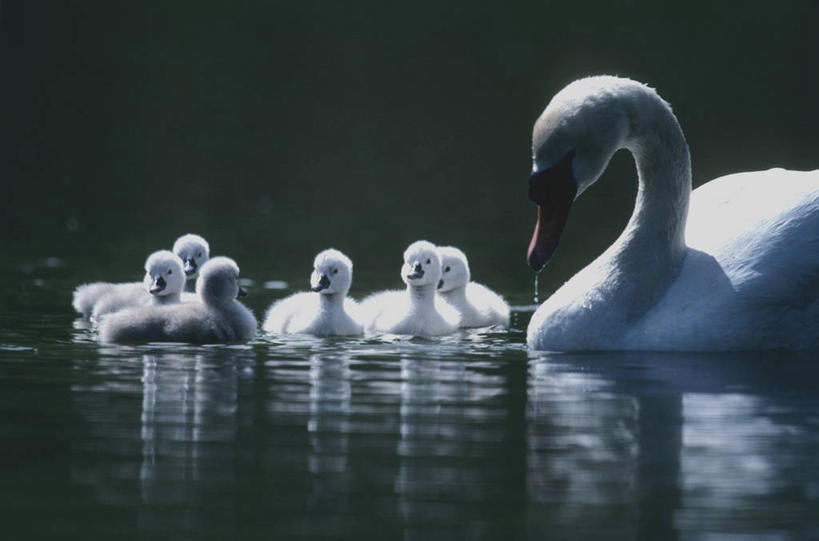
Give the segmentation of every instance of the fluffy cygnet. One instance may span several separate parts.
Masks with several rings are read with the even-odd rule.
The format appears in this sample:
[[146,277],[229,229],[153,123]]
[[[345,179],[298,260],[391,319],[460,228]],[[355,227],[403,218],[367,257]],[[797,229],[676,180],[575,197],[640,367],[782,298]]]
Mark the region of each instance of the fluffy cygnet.
[[176,240],[173,247],[173,251],[182,261],[185,274],[187,278],[184,291],[189,292],[194,292],[200,268],[209,258],[209,246],[206,240],[201,236],[194,234],[185,234]]
[[144,287],[142,282],[111,283],[107,282],[95,282],[81,285],[74,290],[72,305],[77,312],[85,317],[91,317],[94,312],[94,307],[104,299],[115,296],[144,296]]
[[314,269],[310,278],[311,291],[292,295],[273,303],[267,313],[263,326],[263,330],[270,333],[309,334],[320,336],[343,335],[362,335],[363,329],[358,313],[359,309],[358,304],[347,296],[352,280],[352,261],[345,255],[336,249],[328,249],[319,253],[314,260]]
[[360,304],[366,329],[371,332],[380,332],[418,336],[437,336],[452,333],[458,328],[459,316],[454,309],[436,296],[436,289],[441,276],[441,260],[435,245],[426,241],[417,241],[409,246],[404,254],[404,263],[401,270],[401,276],[407,287],[405,291],[387,291],[371,295]]
[[[87,289],[91,290],[96,289],[105,293],[99,296],[90,311],[91,318],[97,320],[103,316],[128,308],[153,304],[171,304],[180,302],[180,295],[184,286],[184,276],[181,260],[171,252],[164,249],[151,254],[146,260],[144,267],[145,271],[145,276],[142,283],[106,284],[90,284]],[[80,287],[75,293],[75,308],[80,292]]]
[[508,327],[509,323],[510,310],[508,304],[498,295],[482,284],[470,281],[471,277],[467,257],[461,250],[455,247],[438,247],[442,263],[442,277],[438,284],[438,294],[460,313],[460,327],[481,327],[495,325]]
[[126,310],[107,317],[100,326],[99,337],[102,342],[166,342],[219,343],[247,341],[254,336],[258,324],[252,312],[235,299],[247,293],[238,284],[239,268],[232,259],[220,256],[212,259],[202,266],[196,287],[202,302],[186,303],[164,306],[147,306]]

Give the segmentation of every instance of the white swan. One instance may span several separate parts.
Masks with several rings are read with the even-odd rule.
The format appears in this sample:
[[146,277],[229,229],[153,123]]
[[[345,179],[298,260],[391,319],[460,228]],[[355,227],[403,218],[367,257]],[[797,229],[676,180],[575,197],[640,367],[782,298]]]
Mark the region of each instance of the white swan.
[[344,335],[361,335],[364,331],[358,315],[358,305],[354,300],[347,297],[352,281],[352,261],[340,251],[333,249],[321,251],[314,259],[314,269],[311,275],[311,292],[297,293],[273,303],[269,309],[262,327],[264,331],[271,333],[308,334],[319,336]]
[[409,246],[404,253],[404,263],[400,274],[407,287],[405,291],[387,291],[374,294],[361,302],[361,311],[366,331],[429,337],[450,334],[458,328],[459,317],[456,311],[436,295],[436,289],[441,276],[441,260],[435,245],[426,241],[417,241]]
[[173,252],[178,255],[183,262],[184,269],[187,280],[185,287],[185,292],[194,292],[196,281],[199,275],[199,270],[204,263],[208,261],[210,253],[209,245],[205,239],[198,235],[189,233],[181,236],[176,240],[173,246]]
[[179,302],[185,280],[181,260],[170,251],[162,250],[150,254],[145,263],[145,277],[143,282],[123,283],[95,283],[81,285],[74,290],[73,306],[77,311],[93,320],[97,320],[107,314],[131,307],[153,304],[167,304]]
[[251,311],[235,299],[247,293],[238,284],[239,268],[232,259],[222,256],[211,259],[202,266],[197,286],[202,302],[177,304],[164,306],[149,306],[129,309],[107,316],[100,325],[99,338],[101,342],[167,342],[218,343],[241,342],[249,340],[255,335],[257,323]]
[[471,281],[471,275],[466,255],[457,247],[438,247],[442,265],[442,277],[438,285],[438,293],[443,299],[457,310],[460,316],[459,326],[463,328],[491,326],[496,325],[504,327],[509,327],[510,310],[508,304],[498,295],[484,285]]
[[670,107],[651,88],[627,79],[604,76],[578,80],[555,95],[536,123],[533,132],[533,168],[528,195],[538,206],[538,220],[528,253],[529,264],[538,272],[553,254],[573,200],[598,179],[614,152],[624,147],[633,153],[640,181],[634,211],[623,233],[603,254],[569,280],[538,308],[528,326],[527,341],[531,348],[555,350],[733,350],[775,348],[790,349],[819,348],[819,171],[797,172],[776,169],[730,175],[711,181],[690,194],[691,176],[688,146]]

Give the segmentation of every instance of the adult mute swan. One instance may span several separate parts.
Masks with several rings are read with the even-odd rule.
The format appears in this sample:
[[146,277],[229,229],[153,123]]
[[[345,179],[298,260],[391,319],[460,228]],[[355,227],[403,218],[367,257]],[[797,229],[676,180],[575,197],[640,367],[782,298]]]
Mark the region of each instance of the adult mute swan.
[[194,292],[197,279],[199,275],[199,269],[209,258],[210,252],[208,243],[204,238],[195,234],[189,233],[179,237],[175,242],[173,246],[173,252],[181,258],[185,274],[187,278],[185,285],[185,292]]
[[366,331],[427,337],[449,334],[457,330],[459,322],[459,314],[436,294],[436,289],[442,274],[440,256],[434,244],[421,240],[411,244],[404,253],[404,263],[401,270],[401,276],[407,287],[405,291],[386,291],[373,294],[361,302],[361,311]]
[[358,318],[358,305],[354,300],[347,297],[352,281],[352,261],[340,251],[333,249],[328,249],[319,253],[314,260],[314,269],[310,278],[311,292],[297,293],[273,303],[269,309],[262,327],[264,331],[271,333],[301,333],[319,336],[344,335],[363,335],[363,327]]
[[573,200],[599,178],[615,151],[626,148],[634,155],[638,174],[638,189],[634,212],[621,236],[599,257],[564,284],[536,310],[528,326],[527,341],[531,348],[546,350],[696,350],[819,349],[819,171],[799,172],[778,169],[734,174],[715,179],[692,192],[689,150],[682,131],[668,104],[646,85],[626,79],[601,75],[575,81],[555,95],[537,121],[533,131],[533,171],[529,181],[529,198],[538,205],[538,220],[528,251],[528,263],[539,272],[554,252]]
[[442,277],[438,284],[438,294],[460,314],[459,327],[466,328],[482,327],[496,325],[504,327],[509,327],[510,311],[508,304],[498,295],[484,285],[471,281],[471,275],[467,258],[463,251],[453,246],[437,247],[441,257],[442,271]]
[[220,256],[210,259],[201,269],[196,288],[201,298],[201,302],[186,303],[162,306],[150,306],[128,309],[106,317],[100,326],[99,337],[101,342],[179,342],[204,343],[242,342],[251,339],[255,334],[257,323],[251,311],[235,299],[247,293],[238,284],[239,268],[232,259]]

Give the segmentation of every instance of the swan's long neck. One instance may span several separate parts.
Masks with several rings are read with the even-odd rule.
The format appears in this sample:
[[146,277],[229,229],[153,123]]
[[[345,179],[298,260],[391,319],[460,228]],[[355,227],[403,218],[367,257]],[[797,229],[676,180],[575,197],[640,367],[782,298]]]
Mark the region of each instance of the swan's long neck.
[[160,305],[175,304],[181,302],[181,294],[179,293],[170,294],[161,296],[152,296],[151,303],[153,305]]
[[336,313],[343,310],[344,301],[345,295],[340,294],[340,293],[324,294],[319,293],[319,311],[330,314],[332,313]]
[[449,303],[454,306],[465,306],[467,303],[466,286],[461,286],[445,292],[441,293],[441,296]]
[[429,309],[434,311],[434,303],[436,292],[436,283],[432,284],[422,285],[419,286],[413,285],[408,286],[408,291],[410,298],[410,309],[416,311]]
[[691,187],[691,175],[689,150],[680,126],[668,106],[653,94],[642,97],[631,111],[631,129],[624,146],[632,152],[637,166],[639,184],[634,211],[623,233],[600,259],[607,258],[618,290],[617,297],[630,314],[640,314],[662,294],[679,269],[685,254],[686,247],[684,235]]

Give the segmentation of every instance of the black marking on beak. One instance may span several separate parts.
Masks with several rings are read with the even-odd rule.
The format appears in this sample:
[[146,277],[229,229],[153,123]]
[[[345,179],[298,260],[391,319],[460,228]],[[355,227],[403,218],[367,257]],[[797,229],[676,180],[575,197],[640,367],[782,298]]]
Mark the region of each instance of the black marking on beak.
[[163,291],[167,285],[166,282],[162,276],[158,276],[160,277],[155,278],[149,290],[149,294],[155,295]]
[[247,290],[240,286],[238,290],[237,298],[247,296],[248,294]]
[[438,281],[437,289],[441,289],[442,288],[444,284],[444,280],[442,279]]
[[425,273],[420,263],[416,263],[413,268],[413,272],[408,275],[407,278],[412,280],[419,279],[423,277]]
[[187,258],[183,261],[184,265],[184,272],[186,276],[190,276],[196,273],[198,268],[196,261],[192,258]]
[[322,274],[319,281],[317,285],[313,287],[311,287],[311,291],[318,292],[328,288],[330,285],[330,281],[328,277],[324,274]]

